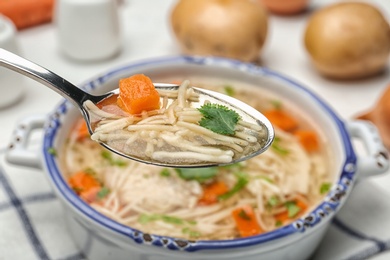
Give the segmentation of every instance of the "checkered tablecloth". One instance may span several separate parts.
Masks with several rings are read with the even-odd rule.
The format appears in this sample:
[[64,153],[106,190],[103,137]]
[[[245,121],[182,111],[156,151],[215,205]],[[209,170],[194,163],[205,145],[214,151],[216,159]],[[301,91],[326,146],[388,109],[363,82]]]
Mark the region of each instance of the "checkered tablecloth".
[[[68,232],[62,216],[62,209],[58,200],[51,189],[43,171],[16,167],[7,164],[3,158],[4,148],[0,154],[0,256],[0,260],[59,259],[76,260],[85,259],[74,243]],[[343,259],[356,260],[364,259],[381,260],[390,259],[390,189],[382,188],[369,179],[357,183],[347,202],[333,221],[323,241],[311,259],[318,260],[339,260]]]

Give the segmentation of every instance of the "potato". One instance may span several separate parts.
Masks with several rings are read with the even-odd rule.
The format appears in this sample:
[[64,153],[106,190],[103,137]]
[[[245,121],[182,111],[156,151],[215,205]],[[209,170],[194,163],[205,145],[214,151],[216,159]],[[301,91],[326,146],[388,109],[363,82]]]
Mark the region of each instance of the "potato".
[[246,61],[254,61],[258,59],[259,55],[267,36],[268,20],[267,12],[257,1],[245,0],[180,0],[174,7],[171,16],[171,25],[174,33],[184,53],[195,55],[209,55],[226,57]]
[[305,46],[315,66],[319,72],[328,77],[339,79],[355,79],[370,76],[383,70],[387,63],[390,51],[390,29],[389,25],[379,10],[371,5],[366,3],[354,2],[345,2],[343,3],[333,4],[318,11],[309,19],[304,37]]

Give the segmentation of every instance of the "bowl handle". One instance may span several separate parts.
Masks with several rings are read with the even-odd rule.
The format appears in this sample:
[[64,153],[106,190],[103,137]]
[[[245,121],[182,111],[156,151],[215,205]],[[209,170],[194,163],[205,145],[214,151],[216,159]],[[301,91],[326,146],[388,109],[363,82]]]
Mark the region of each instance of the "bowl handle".
[[43,129],[44,123],[47,119],[47,115],[32,115],[34,116],[29,116],[22,119],[18,122],[12,135],[11,143],[6,151],[5,156],[6,161],[12,164],[20,166],[32,167],[33,168],[42,169],[40,153],[36,151],[28,150],[30,142],[31,133],[36,129]]
[[359,178],[363,178],[380,174],[386,172],[389,168],[389,157],[387,149],[385,148],[383,144],[380,136],[375,125],[368,121],[364,120],[355,120],[347,123],[347,127],[351,136],[351,137],[360,139],[362,142],[366,150],[367,155],[358,155],[358,174]]

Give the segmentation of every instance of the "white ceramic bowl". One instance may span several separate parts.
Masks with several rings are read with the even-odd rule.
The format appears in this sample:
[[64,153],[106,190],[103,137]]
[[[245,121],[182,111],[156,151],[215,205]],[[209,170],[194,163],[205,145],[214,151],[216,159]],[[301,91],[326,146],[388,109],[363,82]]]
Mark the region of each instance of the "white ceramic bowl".
[[[357,178],[385,172],[388,167],[387,153],[375,128],[370,123],[363,121],[343,122],[323,100],[297,83],[271,70],[231,60],[207,57],[169,57],[127,65],[114,69],[87,82],[82,87],[94,93],[103,93],[116,87],[119,79],[132,74],[143,73],[149,76],[155,81],[164,78],[179,78],[208,77],[229,82],[240,82],[260,87],[277,94],[292,103],[294,108],[305,112],[308,119],[314,122],[321,129],[326,129],[323,133],[331,152],[332,167],[330,173],[334,180],[332,188],[322,201],[303,217],[286,226],[273,231],[252,237],[229,240],[213,241],[190,241],[144,233],[118,223],[95,211],[80,199],[68,186],[62,175],[57,158],[49,153],[48,149],[53,147],[58,150],[64,143],[72,125],[80,114],[69,102],[62,102],[49,116],[25,118],[21,123],[24,127],[16,127],[15,136],[22,137],[21,141],[14,143],[7,153],[7,160],[12,163],[45,169],[49,180],[64,207],[64,215],[77,246],[90,259],[137,259],[148,260],[167,259],[171,260],[194,259],[238,259],[242,260],[257,259],[307,259],[313,252],[324,235],[331,220],[346,200],[353,185]],[[25,149],[29,134],[33,129],[44,127],[44,137],[40,154],[30,152]],[[352,138],[360,139],[367,148],[367,156],[357,156],[351,142]]]

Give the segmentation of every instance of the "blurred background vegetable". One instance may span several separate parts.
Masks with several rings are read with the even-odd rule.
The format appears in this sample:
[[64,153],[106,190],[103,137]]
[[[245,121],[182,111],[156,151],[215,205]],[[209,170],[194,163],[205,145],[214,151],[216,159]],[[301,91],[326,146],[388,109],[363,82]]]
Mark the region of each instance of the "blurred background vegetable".
[[318,71],[324,75],[332,78],[347,79],[352,79],[365,77],[373,75],[383,70],[387,63],[390,51],[390,28],[388,23],[378,9],[370,4],[359,2],[345,2],[330,5],[314,13],[308,22],[304,37],[305,47],[310,55],[311,59]]
[[262,4],[271,12],[277,14],[286,15],[290,15],[299,13],[303,11],[307,8],[309,1],[310,0],[259,0],[261,4]]
[[377,102],[371,110],[362,115],[358,116],[359,119],[368,120],[375,124],[377,128],[386,147],[390,150],[390,84],[389,84]]
[[0,0],[0,13],[9,18],[15,25],[17,29],[22,29],[36,25],[52,21],[54,2],[56,1],[52,0]]
[[220,56],[237,59],[244,61],[256,61],[259,57],[260,52],[266,39],[268,27],[268,17],[265,8],[256,1],[244,0],[240,1],[232,0],[180,0],[174,7],[171,16],[171,26],[174,33],[183,52],[187,54]]

